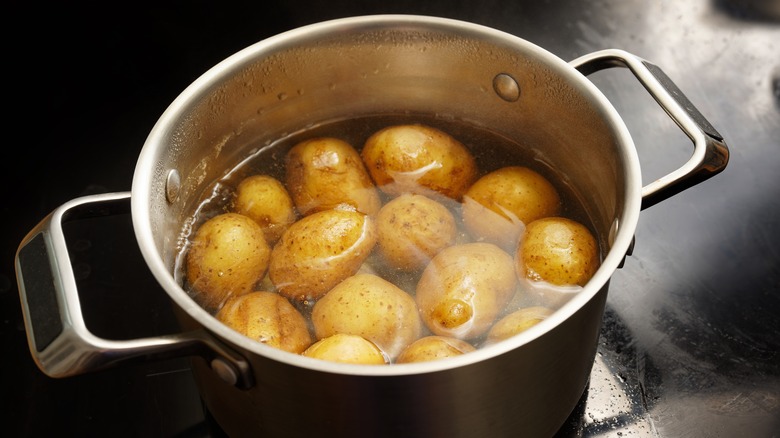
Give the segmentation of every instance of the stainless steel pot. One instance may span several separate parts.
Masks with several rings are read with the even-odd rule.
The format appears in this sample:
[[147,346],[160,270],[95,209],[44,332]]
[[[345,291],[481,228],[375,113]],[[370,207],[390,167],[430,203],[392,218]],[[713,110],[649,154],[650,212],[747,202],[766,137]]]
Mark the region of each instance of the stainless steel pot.
[[[230,435],[297,436],[314,433],[318,436],[550,436],[561,426],[584,392],[593,362],[610,277],[630,251],[640,210],[715,175],[727,165],[728,151],[722,138],[657,66],[621,50],[604,50],[567,63],[545,50],[512,35],[478,25],[446,19],[417,16],[370,16],[335,20],[293,30],[260,42],[231,56],[201,76],[172,103],[153,128],[138,159],[131,192],[88,196],[64,204],[31,231],[17,250],[17,274],[30,348],[39,368],[52,377],[65,377],[134,361],[191,354],[202,397],[218,422]],[[588,210],[608,250],[601,266],[585,288],[548,319],[510,340],[444,361],[378,367],[330,363],[288,353],[251,341],[221,324],[191,299],[174,276],[180,230],[205,187],[251,153],[250,149],[320,123],[359,115],[421,113],[470,123],[531,145],[588,197]],[[152,274],[172,299],[181,321],[182,334],[117,342],[96,337],[85,326],[62,228],[64,220],[113,213],[130,208],[139,247]],[[693,156],[677,170],[643,187],[635,146],[619,114],[585,75],[614,65],[628,68],[694,143]]]

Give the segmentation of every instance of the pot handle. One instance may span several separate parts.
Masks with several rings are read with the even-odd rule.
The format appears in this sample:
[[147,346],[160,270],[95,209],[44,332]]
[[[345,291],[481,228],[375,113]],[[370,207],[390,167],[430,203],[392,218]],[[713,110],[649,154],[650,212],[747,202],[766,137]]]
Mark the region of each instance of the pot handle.
[[244,358],[211,336],[203,329],[177,334],[118,341],[100,338],[89,331],[82,314],[78,291],[63,229],[63,223],[77,219],[130,213],[130,192],[120,192],[86,196],[69,201],[55,210],[37,225],[23,240],[16,253],[15,264],[18,285],[29,347],[37,366],[46,374],[56,378],[73,376],[112,367],[118,364],[141,360],[158,360],[189,356],[202,356],[224,381],[241,388],[250,388],[253,384],[249,365]]
[[676,170],[644,186],[642,190],[642,209],[649,207],[701,182],[719,173],[725,168],[729,158],[729,151],[724,139],[684,95],[681,91],[659,67],[637,56],[622,50],[608,49],[585,55],[570,62],[571,65],[585,75],[611,67],[623,67],[628,68],[665,111],[694,143],[694,151],[689,161]]

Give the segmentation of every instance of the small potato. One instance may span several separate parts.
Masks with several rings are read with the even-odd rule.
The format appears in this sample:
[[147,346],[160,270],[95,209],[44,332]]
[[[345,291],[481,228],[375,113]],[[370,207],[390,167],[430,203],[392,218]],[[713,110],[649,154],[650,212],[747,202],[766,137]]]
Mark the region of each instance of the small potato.
[[403,348],[420,337],[422,326],[415,301],[410,295],[393,284],[375,275],[367,274],[358,274],[344,280],[322,297],[314,306],[312,313],[312,321],[317,339],[322,339],[338,333],[358,335],[374,343],[391,358],[397,356]]
[[388,266],[395,269],[410,271],[421,270],[437,252],[455,242],[457,230],[454,217],[444,205],[423,195],[403,194],[384,205],[377,215],[377,241],[379,250]]
[[534,306],[517,310],[507,315],[494,324],[488,333],[486,343],[492,343],[497,342],[508,338],[520,333],[537,324],[553,313],[553,310],[542,306]]
[[307,357],[336,362],[355,364],[376,365],[384,365],[389,363],[389,361],[378,347],[370,341],[358,335],[342,334],[336,334],[329,337],[321,339],[313,344],[301,354]]
[[475,347],[467,342],[460,339],[433,335],[421,338],[406,347],[399,355],[396,360],[396,364],[432,361],[460,355],[470,352],[475,351]]
[[268,268],[271,250],[265,239],[262,228],[249,217],[235,213],[226,213],[211,218],[200,226],[191,242],[186,258],[187,281],[196,294],[196,298],[205,308],[216,309],[230,297],[244,294],[252,291],[257,283],[263,279]]
[[396,196],[405,193],[428,194],[432,191],[459,201],[467,189],[477,177],[477,166],[472,154],[462,143],[443,131],[424,125],[409,124],[392,126],[379,130],[368,138],[364,145],[361,154],[369,173],[380,190],[392,196]]
[[462,210],[463,221],[472,238],[497,244],[503,248],[514,251],[519,238],[522,234],[525,225],[539,218],[558,215],[561,209],[561,200],[556,188],[542,175],[527,167],[509,166],[491,172],[478,179],[468,190],[465,195]]
[[286,155],[286,185],[299,212],[305,215],[334,208],[341,205],[349,205],[362,213],[370,215],[376,214],[381,206],[378,192],[371,179],[359,154],[350,144],[335,138],[314,138],[297,144]]
[[234,212],[250,217],[260,225],[269,244],[275,243],[281,235],[296,219],[295,208],[291,197],[282,183],[269,175],[252,175],[242,180],[236,188],[232,207]]
[[279,349],[297,354],[302,352],[311,345],[313,341],[305,318],[289,301],[276,293],[265,291],[256,291],[244,295],[230,297],[216,315],[217,319],[243,335],[265,344]]
[[525,231],[522,243],[518,248],[515,259],[518,277],[536,281],[543,281],[556,285],[575,285],[584,286],[597,270],[599,264],[598,247],[596,240],[587,227],[573,220],[561,217],[551,217],[536,220],[528,224]]
[[452,246],[444,249],[435,256],[423,272],[416,289],[416,300],[424,323],[434,334],[462,339],[473,339],[485,333],[492,325],[497,316],[513,296],[517,283],[512,257],[498,246],[488,243],[466,243]]
[[270,279],[280,294],[287,298],[301,301],[318,299],[341,281],[357,272],[372,250],[376,242],[375,223],[370,217],[353,210],[332,209],[312,214],[301,219],[290,226],[273,249],[268,271]]

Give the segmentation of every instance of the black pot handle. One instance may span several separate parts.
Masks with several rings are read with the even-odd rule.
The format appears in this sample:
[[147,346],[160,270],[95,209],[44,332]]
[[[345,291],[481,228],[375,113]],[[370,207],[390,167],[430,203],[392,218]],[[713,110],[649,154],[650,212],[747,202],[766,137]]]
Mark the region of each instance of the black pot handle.
[[608,49],[586,55],[569,62],[584,75],[608,68],[617,67],[627,67],[653,97],[656,101],[694,143],[694,151],[689,161],[676,170],[644,186],[642,190],[642,209],[649,207],[705,180],[719,173],[725,168],[729,158],[729,150],[723,138],[664,72],[657,66],[637,56],[622,50]]
[[224,381],[241,388],[250,388],[253,384],[251,370],[246,360],[202,329],[184,333],[119,341],[100,338],[89,331],[82,314],[78,291],[63,229],[63,223],[77,219],[130,213],[130,192],[122,192],[87,196],[71,200],[55,210],[43,220],[24,238],[17,251],[15,261],[17,280],[30,351],[38,367],[50,377],[67,377],[95,371],[138,360],[158,360],[188,356],[202,356]]

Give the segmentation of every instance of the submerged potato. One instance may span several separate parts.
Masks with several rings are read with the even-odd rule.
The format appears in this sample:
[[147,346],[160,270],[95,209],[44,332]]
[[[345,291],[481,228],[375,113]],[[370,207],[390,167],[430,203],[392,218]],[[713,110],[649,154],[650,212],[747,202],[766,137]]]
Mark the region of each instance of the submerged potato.
[[235,213],[226,213],[214,217],[205,222],[198,228],[186,257],[187,281],[196,294],[195,296],[204,307],[211,309],[217,308],[232,296],[241,295],[252,291],[257,283],[264,277],[268,267],[271,250],[265,239],[262,228],[249,217]]
[[416,289],[416,300],[424,323],[434,334],[462,339],[472,339],[485,333],[493,323],[498,314],[511,299],[517,284],[513,260],[511,256],[494,244],[484,243],[468,243],[448,247],[438,253],[424,270]]
[[476,163],[470,151],[460,142],[448,134],[435,128],[423,125],[410,124],[392,126],[379,130],[368,138],[364,145],[361,154],[369,173],[379,188],[389,195],[396,196],[405,193],[426,194],[432,192],[437,192],[458,201],[478,175]]
[[440,203],[423,195],[403,194],[384,205],[377,215],[377,239],[378,247],[384,259],[390,267],[403,270],[420,270],[429,262],[432,257],[442,249],[453,244],[455,240],[457,231],[455,219],[448,209]]
[[376,242],[376,232],[374,222],[370,217],[352,210],[333,209],[312,214],[301,219],[289,227],[272,250],[269,268],[270,280],[282,296],[300,301],[318,299],[341,281],[357,272],[370,253]]
[[455,338],[434,335],[421,338],[406,347],[399,355],[396,360],[396,363],[408,363],[432,361],[461,355],[475,350],[475,347],[465,341]]
[[518,248],[516,256],[516,265],[518,277],[536,281],[543,281],[556,285],[575,285],[584,286],[597,270],[599,263],[597,242],[587,227],[573,220],[561,217],[553,217],[536,220],[527,225],[522,243]]
[[520,333],[537,324],[552,314],[554,310],[541,306],[534,306],[517,310],[505,316],[495,323],[488,333],[487,342],[490,343],[500,341],[508,338]]
[[261,343],[286,351],[294,353],[301,353],[312,344],[312,338],[305,318],[289,301],[276,293],[265,291],[255,291],[244,295],[231,297],[217,313],[216,318],[236,331]]
[[236,189],[233,201],[233,211],[249,217],[257,222],[262,228],[267,241],[271,244],[275,243],[281,235],[296,219],[296,213],[292,199],[282,183],[269,175],[252,175],[242,180]]
[[358,335],[342,334],[337,334],[321,339],[313,344],[305,350],[302,354],[307,357],[336,362],[355,364],[376,365],[383,365],[388,363],[387,359],[379,348],[370,341]]
[[465,193],[462,211],[463,221],[470,234],[476,239],[482,239],[513,250],[524,229],[524,225],[540,218],[558,215],[561,209],[561,200],[556,188],[543,176],[530,168],[519,166],[508,166],[489,173],[478,179]]
[[317,339],[321,339],[339,333],[358,335],[369,340],[378,346],[392,359],[406,346],[420,337],[422,326],[415,301],[410,295],[393,284],[375,275],[369,274],[358,274],[344,280],[324,295],[314,306],[312,313],[312,321]]
[[360,155],[350,144],[338,139],[326,137],[307,140],[296,144],[286,155],[286,185],[291,194],[297,208],[303,216],[344,205],[348,205],[365,214],[373,215],[378,211],[381,205],[378,193],[367,171]]

